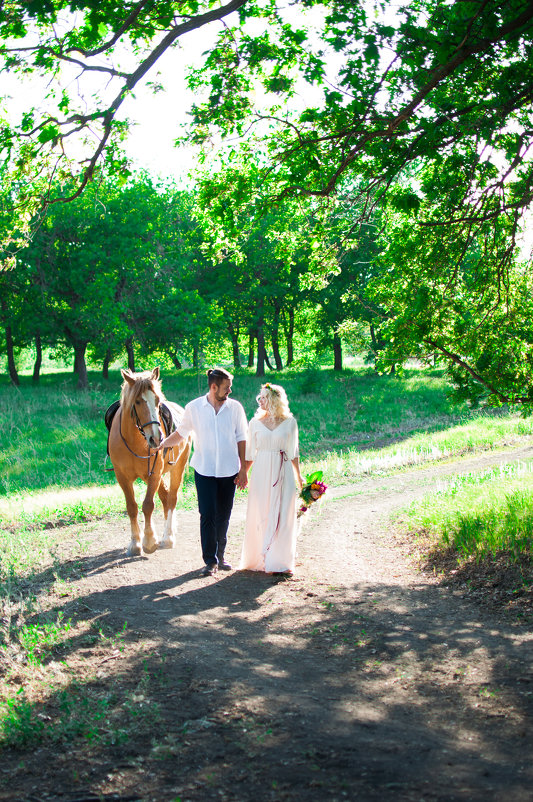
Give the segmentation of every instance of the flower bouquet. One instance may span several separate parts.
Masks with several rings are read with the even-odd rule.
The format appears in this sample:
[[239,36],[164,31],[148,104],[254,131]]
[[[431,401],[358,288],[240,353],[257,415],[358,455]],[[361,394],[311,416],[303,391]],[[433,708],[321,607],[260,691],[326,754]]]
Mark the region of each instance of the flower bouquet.
[[327,490],[327,486],[322,481],[323,471],[317,471],[306,476],[306,481],[303,486],[301,491],[299,497],[303,502],[298,511],[297,516],[299,518],[306,512],[313,503],[321,498]]

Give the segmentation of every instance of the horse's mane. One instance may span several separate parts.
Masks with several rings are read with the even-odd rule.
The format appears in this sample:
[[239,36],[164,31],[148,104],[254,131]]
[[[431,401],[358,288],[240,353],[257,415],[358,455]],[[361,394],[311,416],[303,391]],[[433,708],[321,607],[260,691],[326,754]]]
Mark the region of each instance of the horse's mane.
[[161,382],[153,378],[151,371],[145,371],[141,373],[129,373],[135,380],[135,384],[131,385],[125,380],[122,385],[120,402],[123,409],[126,413],[130,410],[132,406],[142,393],[146,390],[150,390],[154,392],[160,401],[166,400],[162,391]]

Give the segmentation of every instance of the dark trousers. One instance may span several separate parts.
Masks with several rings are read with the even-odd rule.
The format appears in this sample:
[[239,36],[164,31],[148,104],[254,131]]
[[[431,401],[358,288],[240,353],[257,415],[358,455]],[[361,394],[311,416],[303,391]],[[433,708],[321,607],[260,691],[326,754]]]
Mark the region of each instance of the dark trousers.
[[236,487],[234,481],[236,475],[222,478],[203,476],[195,471],[195,482],[197,493],[200,516],[200,528],[202,552],[203,559],[206,565],[216,564],[223,559],[227,540],[227,532],[233,504]]

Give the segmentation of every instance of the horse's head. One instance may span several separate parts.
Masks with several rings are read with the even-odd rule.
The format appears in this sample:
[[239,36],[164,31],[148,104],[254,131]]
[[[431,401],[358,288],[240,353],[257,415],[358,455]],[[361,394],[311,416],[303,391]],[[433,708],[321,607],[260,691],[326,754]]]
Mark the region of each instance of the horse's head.
[[130,414],[139,429],[142,433],[151,448],[156,448],[160,443],[163,437],[159,421],[159,406],[164,397],[159,379],[160,372],[158,367],[150,371],[145,371],[141,373],[134,373],[125,370],[121,371],[124,380],[121,393],[121,404],[125,415]]

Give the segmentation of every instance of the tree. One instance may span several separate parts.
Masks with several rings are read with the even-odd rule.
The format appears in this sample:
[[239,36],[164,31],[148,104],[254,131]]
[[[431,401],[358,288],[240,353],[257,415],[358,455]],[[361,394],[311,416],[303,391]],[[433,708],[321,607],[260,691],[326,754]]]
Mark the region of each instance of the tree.
[[[304,299],[302,277],[313,269],[318,260],[328,260],[327,249],[319,256],[320,227],[313,218],[312,204],[307,201],[286,200],[261,213],[258,203],[259,188],[253,181],[258,175],[258,165],[251,160],[241,162],[233,158],[232,163],[214,172],[204,174],[199,183],[197,210],[203,225],[205,248],[212,264],[207,266],[213,300],[221,310],[232,339],[234,357],[238,355],[238,337],[241,332],[248,334],[250,354],[249,366],[253,366],[253,345],[257,344],[256,372],[258,376],[264,375],[266,365],[271,366],[268,354],[271,345],[276,370],[284,367],[280,347],[282,331],[289,332],[291,360],[294,314]],[[243,185],[250,188],[245,201],[240,195]],[[284,315],[290,325],[284,327]]]
[[[483,147],[500,151],[504,161],[500,178],[526,160],[531,143],[530,117],[533,94],[533,7],[525,0],[475,0],[471,2],[406,2],[400,7],[378,2],[376,18],[364,5],[355,5],[349,0],[335,0],[324,4],[324,19],[316,47],[332,47],[339,63],[334,88],[323,83],[323,97],[297,112],[282,106],[278,99],[294,93],[297,79],[292,61],[267,69],[275,50],[268,38],[252,47],[242,30],[220,35],[218,47],[192,76],[192,85],[209,91],[206,100],[195,105],[196,140],[203,142],[215,127],[224,134],[241,134],[253,123],[270,122],[272,130],[262,135],[269,157],[264,173],[272,178],[272,191],[322,196],[331,195],[348,175],[356,176],[366,203],[366,212],[380,203],[387,188],[411,165],[436,158],[443,151],[475,163]],[[512,204],[501,198],[498,214],[530,201],[532,176],[530,161],[514,178],[516,193]],[[278,112],[252,106],[253,77],[277,95]],[[300,72],[311,81],[324,80],[324,61],[314,63],[314,72],[307,59]],[[232,65],[232,83],[227,90],[218,65]],[[486,187],[486,197],[494,197],[496,184]],[[487,213],[480,202],[479,216]]]
[[[428,241],[427,228],[446,241],[457,265],[472,257],[473,240],[481,244],[485,268],[477,272],[477,286],[487,299],[495,291],[495,302],[486,309],[486,326],[513,307],[521,315],[520,302],[506,291],[506,272],[525,208],[533,198],[532,126],[533,72],[533,6],[526,0],[410,0],[399,6],[377,1],[375,10],[348,0],[304,0],[296,6],[278,7],[275,0],[237,0],[227,3],[162,1],[157,3],[80,0],[37,1],[4,5],[0,25],[4,68],[25,76],[44,74],[53,80],[42,110],[30,109],[20,120],[3,123],[0,144],[14,176],[26,176],[16,195],[21,208],[67,200],[81,193],[103,157],[113,175],[127,174],[127,165],[119,151],[120,139],[128,130],[120,115],[125,96],[146,79],[160,56],[186,32],[223,21],[215,44],[208,47],[202,65],[190,71],[189,82],[198,97],[187,139],[211,147],[215,136],[243,138],[260,166],[241,181],[232,201],[246,206],[251,193],[261,192],[255,208],[272,209],[272,200],[297,196],[323,199],[358,188],[355,196],[361,223],[392,202],[399,212],[412,210],[411,226],[419,255]],[[78,100],[61,88],[61,71],[76,68],[80,82],[91,77],[91,95]],[[391,336],[413,343],[417,306],[400,313],[405,328],[390,322]],[[447,171],[449,198],[447,203],[435,202],[441,169]],[[56,192],[48,176],[76,176],[68,192]],[[117,67],[112,51],[127,46],[135,66]],[[389,309],[404,309],[391,287]],[[476,359],[472,349],[448,358]],[[450,277],[439,257],[438,265],[446,285]],[[524,398],[519,381],[513,391],[516,398]],[[416,180],[424,172],[424,189]]]
[[[74,370],[78,377],[78,386],[84,389],[87,385],[86,351],[89,344],[105,336],[111,337],[120,325],[120,315],[115,303],[116,277],[108,258],[110,237],[109,222],[93,192],[87,192],[84,197],[69,207],[58,207],[43,221],[30,245],[20,256],[41,292],[46,310],[53,325],[53,335],[56,343],[66,345],[74,351]],[[108,199],[104,188],[101,197]]]
[[[533,398],[532,278],[530,264],[520,259],[513,245],[514,217],[504,216],[479,222],[469,216],[469,205],[464,205],[464,214],[469,223],[460,231],[433,225],[434,219],[441,219],[457,201],[463,191],[463,185],[452,186],[453,173],[443,169],[438,174],[421,172],[416,179],[425,200],[414,210],[404,208],[405,187],[399,193],[400,205],[392,202],[388,212],[388,221],[383,231],[379,269],[369,285],[369,292],[381,311],[381,329],[388,343],[380,358],[382,365],[401,363],[409,356],[426,357],[436,355],[446,362],[460,396],[476,403],[483,401],[496,404],[508,402],[531,406]],[[417,228],[412,224],[415,214],[418,221]]]
[[[175,260],[174,248],[179,235],[173,192],[168,188],[155,186],[148,176],[141,174],[120,189],[109,179],[93,185],[71,205],[52,207],[26,250],[19,255],[26,274],[30,275],[42,295],[54,342],[74,349],[75,369],[82,388],[87,384],[86,354],[89,347],[93,355],[107,362],[137,336],[151,349],[157,340],[156,325],[164,314],[161,298],[168,294],[171,281],[164,273],[169,262]],[[165,320],[167,339],[176,335],[167,313]],[[173,283],[174,291],[179,285],[179,276]]]
[[[248,113],[232,119],[220,95],[213,54],[208,57],[208,68],[197,71],[195,81],[206,88],[209,96],[194,109],[199,143],[216,129],[226,134],[243,134],[252,125],[271,124],[257,139],[264,156],[263,187],[265,207],[274,197],[299,195],[326,198],[335,195],[352,199],[361,223],[387,207],[410,215],[402,236],[397,227],[389,228],[389,241],[383,241],[382,275],[376,285],[375,304],[385,312],[379,335],[389,334],[388,365],[415,353],[438,352],[447,362],[455,380],[473,401],[483,395],[496,404],[510,399],[529,404],[529,381],[522,365],[529,365],[527,268],[515,268],[518,234],[523,223],[523,214],[533,198],[532,122],[533,76],[533,6],[525,2],[411,2],[398,7],[393,19],[372,18],[365,7],[341,1],[328,4],[321,39],[338,51],[340,64],[336,86],[324,88],[323,97],[302,110],[291,111],[281,105],[270,113],[247,104],[251,71],[268,87],[268,71],[243,59],[231,62],[242,77],[240,98],[230,100]],[[231,53],[241,52],[239,38],[220,40],[218,56],[229,63]],[[450,301],[450,293],[473,291],[474,312]],[[525,338],[511,348],[498,343],[504,332],[519,332]],[[288,84],[295,82],[289,67],[285,74]],[[423,272],[433,275],[429,287]],[[479,333],[486,347],[481,354]],[[445,330],[435,321],[448,321]]]
[[[27,109],[20,120],[11,120],[7,114],[0,131],[0,148],[18,171],[29,173],[36,182],[44,171],[62,181],[74,175],[79,179],[76,184],[38,182],[39,201],[46,203],[78,197],[92,177],[103,158],[109,175],[127,172],[127,165],[119,146],[129,126],[119,117],[123,102],[147,78],[162,55],[176,46],[182,36],[210,25],[223,22],[222,30],[228,30],[226,20],[231,14],[243,30],[249,18],[262,18],[270,24],[277,22],[277,34],[281,39],[279,55],[287,58],[305,54],[301,41],[284,28],[273,2],[262,3],[257,0],[232,0],[216,3],[206,0],[163,0],[157,3],[135,0],[118,3],[114,0],[65,0],[4,3],[0,10],[0,55],[4,69],[26,80],[44,75],[51,83],[41,106]],[[231,65],[225,64],[228,73],[222,78],[225,92],[231,89]],[[68,85],[73,76],[79,89],[77,96]],[[156,92],[162,88],[157,78],[148,83]],[[121,57],[130,67],[116,66]],[[21,201],[29,204],[29,194],[25,193]],[[247,40],[254,46],[255,37],[246,35]]]
[[[530,202],[533,178],[528,152],[531,145],[530,111],[533,92],[533,7],[525,0],[474,0],[470,3],[418,0],[395,6],[383,1],[376,5],[377,16],[349,0],[302,0],[297,10],[279,8],[274,1],[235,0],[225,3],[163,1],[159,3],[80,0],[36,1],[3,5],[0,20],[0,52],[5,69],[27,78],[39,74],[53,79],[42,109],[29,109],[21,119],[2,124],[0,146],[16,170],[34,177],[40,201],[47,203],[76,197],[91,179],[99,160],[105,156],[110,173],[128,170],[118,145],[128,129],[119,113],[125,98],[147,77],[159,58],[187,32],[224,21],[214,46],[208,48],[204,63],[188,76],[192,89],[208,93],[193,109],[193,131],[196,142],[210,141],[214,129],[224,135],[242,133],[264,122],[273,130],[258,130],[272,192],[301,193],[324,197],[332,193],[349,173],[366,179],[367,210],[376,203],[405,169],[444,150],[470,162],[485,148],[499,151],[505,159],[496,182],[484,192],[493,199],[501,180],[514,182],[513,201],[500,194],[498,207],[488,211],[481,202],[476,211],[477,216],[500,214]],[[314,93],[312,104],[297,111],[288,110],[302,81],[322,85],[321,95]],[[55,193],[53,185],[36,180],[44,173],[59,176],[76,174],[78,181],[67,193]],[[75,70],[79,86],[89,78],[91,90],[77,98],[60,84],[64,70]],[[135,63],[128,69],[115,65],[116,48],[125,47]],[[311,8],[322,22],[311,36],[305,12]],[[326,68],[326,49],[337,55],[338,67],[331,75]],[[25,189],[19,199],[27,206],[31,190]],[[261,107],[254,105],[254,93],[260,96]],[[447,223],[461,225],[453,214]],[[265,91],[256,93],[258,82]]]

